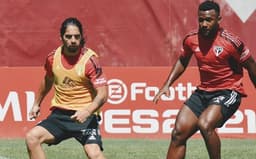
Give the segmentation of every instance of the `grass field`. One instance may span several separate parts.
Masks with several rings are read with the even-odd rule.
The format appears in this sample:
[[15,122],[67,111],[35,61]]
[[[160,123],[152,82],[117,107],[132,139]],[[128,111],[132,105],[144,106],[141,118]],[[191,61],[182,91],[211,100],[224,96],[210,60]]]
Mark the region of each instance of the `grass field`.
[[[165,159],[165,155],[169,144],[169,140],[157,140],[135,139],[104,139],[104,152],[107,159]],[[256,140],[242,139],[222,139],[222,159],[255,159],[256,153]],[[44,146],[48,159],[86,159],[83,151],[81,147],[75,140],[71,139],[72,140],[67,140],[56,146],[51,146],[49,147],[45,145]],[[0,159],[28,159],[25,145],[23,139],[0,139]],[[188,143],[186,159],[208,159],[208,157],[205,146],[202,139],[191,139]]]

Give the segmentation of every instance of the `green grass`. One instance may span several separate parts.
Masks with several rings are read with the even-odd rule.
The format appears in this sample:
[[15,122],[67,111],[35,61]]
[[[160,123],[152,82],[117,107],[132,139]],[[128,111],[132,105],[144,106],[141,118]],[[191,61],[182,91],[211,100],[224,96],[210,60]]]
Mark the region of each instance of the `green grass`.
[[[135,139],[104,139],[104,153],[107,159],[164,159],[169,145],[169,140],[157,140]],[[256,140],[248,139],[222,139],[222,159],[251,159],[255,158],[256,154]],[[72,139],[71,140],[67,140],[56,146],[51,146],[43,145],[46,152],[48,159],[86,159],[82,148],[79,143]],[[0,139],[0,159],[28,159],[25,144],[23,139]],[[191,139],[188,143],[186,159],[208,159],[207,152],[204,143],[201,139]]]

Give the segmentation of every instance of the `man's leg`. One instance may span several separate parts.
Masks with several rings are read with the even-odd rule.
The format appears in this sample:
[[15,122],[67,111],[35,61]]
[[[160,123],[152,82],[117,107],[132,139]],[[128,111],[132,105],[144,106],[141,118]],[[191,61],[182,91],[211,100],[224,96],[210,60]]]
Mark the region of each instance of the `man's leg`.
[[186,149],[186,145],[187,139],[193,135],[198,129],[197,125],[198,119],[194,113],[192,112],[190,108],[185,105],[181,108],[181,109],[176,119],[175,126],[172,133],[172,137],[168,152],[167,157],[167,159],[184,159],[185,157]]
[[220,139],[218,135],[215,130],[217,126],[222,120],[221,106],[219,105],[211,105],[205,110],[199,118],[199,128],[202,135],[204,139],[208,152],[210,159],[220,159],[221,157],[221,149],[220,151],[221,144]]
[[103,153],[100,148],[98,144],[87,144],[85,145],[84,146],[84,150],[87,155],[88,158],[91,159],[106,159],[103,154]]
[[53,142],[54,138],[55,137],[51,134],[44,128],[40,126],[37,126],[33,128],[26,134],[26,144],[28,152],[29,158],[32,159],[46,159],[45,153],[44,152],[42,148],[42,143],[49,143]]

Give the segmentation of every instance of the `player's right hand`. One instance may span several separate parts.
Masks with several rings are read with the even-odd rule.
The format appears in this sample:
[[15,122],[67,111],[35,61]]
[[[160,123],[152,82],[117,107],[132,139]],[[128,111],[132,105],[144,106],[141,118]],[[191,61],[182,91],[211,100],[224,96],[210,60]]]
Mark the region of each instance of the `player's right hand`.
[[157,104],[159,99],[163,94],[167,96],[171,96],[170,95],[169,87],[163,86],[165,87],[162,87],[156,95],[153,100],[154,104]]
[[29,116],[30,120],[35,119],[39,116],[40,112],[40,106],[36,105],[33,105],[33,106],[30,111],[29,114]]

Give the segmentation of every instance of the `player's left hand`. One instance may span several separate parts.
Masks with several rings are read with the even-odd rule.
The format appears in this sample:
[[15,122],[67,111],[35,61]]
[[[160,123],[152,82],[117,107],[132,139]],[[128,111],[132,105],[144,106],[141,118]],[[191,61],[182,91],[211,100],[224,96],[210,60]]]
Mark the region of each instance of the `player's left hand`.
[[78,110],[78,112],[77,110],[75,114],[71,116],[71,120],[72,119],[80,123],[81,123],[85,122],[87,118],[91,115],[89,111],[87,110]]

